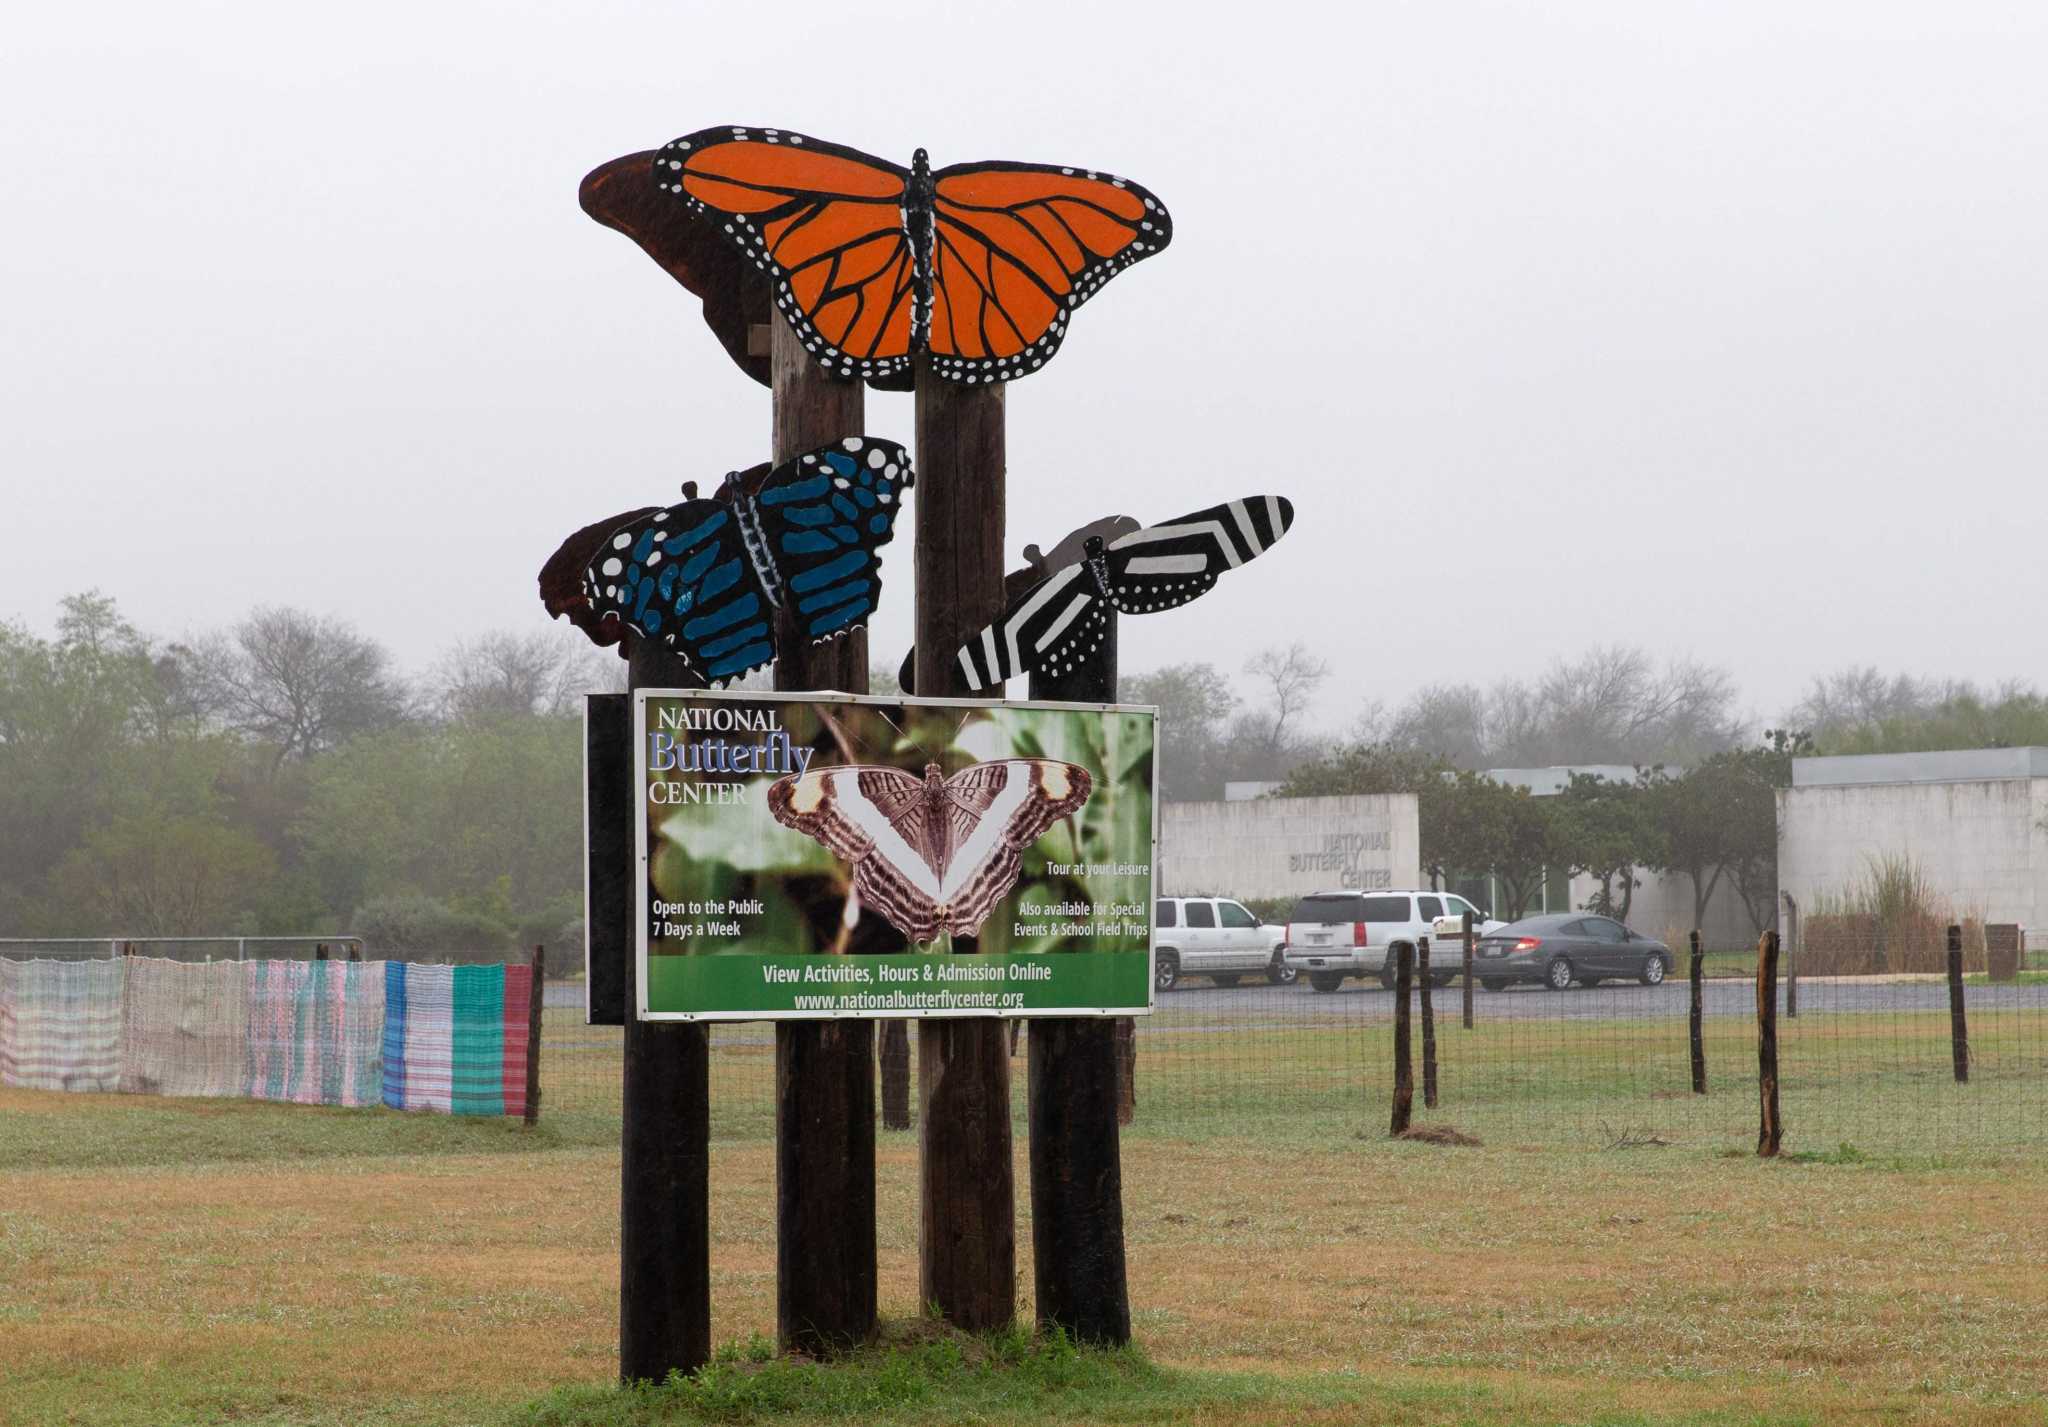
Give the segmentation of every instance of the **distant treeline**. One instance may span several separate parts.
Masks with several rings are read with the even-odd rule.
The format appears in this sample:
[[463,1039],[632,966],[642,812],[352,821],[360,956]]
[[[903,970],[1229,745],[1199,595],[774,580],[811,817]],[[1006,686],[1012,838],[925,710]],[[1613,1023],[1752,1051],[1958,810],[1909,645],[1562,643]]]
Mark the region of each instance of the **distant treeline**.
[[[108,598],[90,592],[63,600],[52,635],[0,622],[0,935],[276,935],[351,930],[384,950],[554,942],[574,934],[581,903],[580,700],[585,691],[623,687],[623,664],[562,626],[481,635],[453,646],[424,674],[403,676],[386,649],[341,620],[289,608],[258,608],[232,627],[172,641],[136,628]],[[1217,798],[1229,780],[1292,780],[1296,791],[1372,791],[1448,771],[1571,763],[1765,772],[1727,672],[1684,662],[1659,667],[1639,649],[1598,648],[1534,681],[1428,685],[1394,709],[1370,705],[1340,738],[1317,732],[1316,700],[1331,664],[1297,643],[1256,654],[1235,679],[1205,662],[1126,676],[1120,696],[1163,708],[1162,781],[1168,798]],[[1852,670],[1823,679],[1784,720],[1825,753],[2048,742],[2048,702],[2024,685],[1994,691]],[[1601,799],[1589,790],[1572,837],[1583,845],[1619,835],[1608,813],[1659,806],[1680,795]],[[1448,838],[1514,823],[1518,810],[1477,793],[1442,805],[1486,812],[1438,823]],[[1636,844],[1620,854],[1573,858],[1612,867],[1665,859]],[[1476,849],[1451,842],[1444,860],[1464,866]],[[1782,777],[1781,753],[1761,781]],[[878,668],[876,691],[894,687]]]

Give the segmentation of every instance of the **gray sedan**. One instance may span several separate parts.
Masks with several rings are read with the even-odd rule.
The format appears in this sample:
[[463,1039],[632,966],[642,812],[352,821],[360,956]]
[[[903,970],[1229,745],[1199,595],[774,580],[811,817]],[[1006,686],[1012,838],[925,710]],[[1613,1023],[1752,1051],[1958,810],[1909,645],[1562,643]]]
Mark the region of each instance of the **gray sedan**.
[[1553,990],[1563,990],[1575,983],[1589,988],[1604,980],[1633,980],[1652,987],[1661,983],[1676,962],[1673,953],[1663,942],[1633,932],[1612,918],[1582,913],[1557,913],[1523,919],[1480,938],[1473,954],[1473,975],[1485,989],[1498,991],[1517,981],[1536,983]]

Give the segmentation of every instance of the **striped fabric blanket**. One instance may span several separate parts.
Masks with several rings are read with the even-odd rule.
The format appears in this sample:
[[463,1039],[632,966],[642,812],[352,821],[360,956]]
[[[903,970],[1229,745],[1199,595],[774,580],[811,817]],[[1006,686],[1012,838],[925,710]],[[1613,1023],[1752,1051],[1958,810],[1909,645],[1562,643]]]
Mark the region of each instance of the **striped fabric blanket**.
[[535,979],[529,966],[273,961],[188,963],[123,956],[93,961],[0,961],[0,1084],[29,1089],[122,1091],[183,1096],[229,1096],[339,1106],[376,1105],[468,1115],[524,1115],[528,1104],[527,1063]]
[[112,1091],[119,1089],[123,970],[120,958],[88,961],[0,961],[0,1084],[25,1089]]
[[244,1094],[249,1081],[247,1021],[247,981],[242,963],[187,963],[155,958],[127,958],[120,1050],[120,1087],[123,1092],[184,1096],[236,1096]]
[[248,1096],[307,1104],[355,1106],[380,1103],[383,1091],[382,1051],[386,963],[258,961],[244,963],[247,1011]]
[[491,965],[449,967],[390,963],[386,965],[383,1100],[394,1108],[489,1116],[524,1114],[527,1094],[526,1056],[533,980],[530,967]]

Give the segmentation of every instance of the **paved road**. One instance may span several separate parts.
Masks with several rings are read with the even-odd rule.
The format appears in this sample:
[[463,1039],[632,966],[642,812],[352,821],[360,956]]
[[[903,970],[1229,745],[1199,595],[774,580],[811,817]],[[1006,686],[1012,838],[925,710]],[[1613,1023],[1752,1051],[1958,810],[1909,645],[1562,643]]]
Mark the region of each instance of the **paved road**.
[[[1195,979],[1158,997],[1154,1022],[1161,1029],[1186,1029],[1190,1021],[1223,1030],[1239,1018],[1352,1020],[1391,1014],[1393,996],[1374,981],[1347,981],[1337,993],[1316,993],[1304,983],[1283,988],[1249,983],[1226,989]],[[1559,993],[1531,987],[1475,992],[1475,1016],[1484,1019],[1630,1019],[1686,1016],[1690,1004],[1686,984],[1671,980],[1656,988],[1611,983]],[[1915,1010],[1947,1011],[1947,987],[1939,980],[1877,984],[1804,980],[1799,983],[1802,1014],[1881,1013]],[[1970,985],[1966,1002],[1973,1015],[2021,1007],[2048,1011],[2048,985]],[[1703,984],[1703,1008],[1706,1015],[1752,1017],[1755,993],[1747,980],[1715,979]],[[582,1008],[583,984],[549,983],[545,1003],[550,1008]],[[1463,990],[1455,983],[1436,992],[1439,1015],[1457,1015]]]
[[[1288,988],[1242,983],[1236,988],[1217,988],[1195,981],[1157,997],[1157,1011],[1176,1021],[1191,1015],[1224,1019],[1236,1015],[1351,1018],[1391,1014],[1393,996],[1374,981],[1350,981],[1335,993],[1317,993],[1302,983]],[[1688,986],[1678,980],[1654,988],[1628,983],[1552,992],[1536,987],[1513,987],[1499,992],[1475,990],[1476,1019],[1628,1019],[1687,1016],[1689,1008]],[[1940,980],[1885,983],[1837,983],[1806,978],[1798,985],[1801,1014],[1876,1013],[1948,1009],[1947,986]],[[2048,1011],[2048,985],[1970,985],[1966,1002],[1973,1014],[2020,1006]],[[1714,979],[1703,982],[1703,1010],[1706,1015],[1754,1017],[1754,987],[1748,980]],[[1458,1014],[1463,988],[1455,983],[1434,992],[1438,1014]]]

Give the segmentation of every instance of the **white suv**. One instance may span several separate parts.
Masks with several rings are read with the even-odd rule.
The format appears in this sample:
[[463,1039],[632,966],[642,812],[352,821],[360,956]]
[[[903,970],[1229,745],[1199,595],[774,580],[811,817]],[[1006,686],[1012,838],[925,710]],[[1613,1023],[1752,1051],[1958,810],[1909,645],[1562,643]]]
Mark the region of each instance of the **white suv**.
[[[1335,992],[1346,977],[1377,976],[1384,987],[1393,988],[1398,960],[1393,949],[1404,943],[1413,948],[1420,937],[1432,937],[1432,950],[1468,910],[1473,913],[1477,932],[1489,932],[1503,925],[1455,894],[1426,891],[1365,892],[1341,890],[1309,894],[1298,902],[1290,916],[1282,959],[1299,975],[1305,974],[1316,992]],[[1439,987],[1456,978],[1462,966],[1462,946],[1449,941],[1444,962],[1432,961],[1431,984]]]
[[1281,956],[1284,929],[1264,924],[1248,909],[1233,899],[1206,897],[1166,897],[1156,901],[1154,975],[1157,990],[1171,990],[1187,975],[1208,975],[1220,987],[1234,986],[1245,975],[1262,974],[1273,984],[1291,984],[1297,976]]

